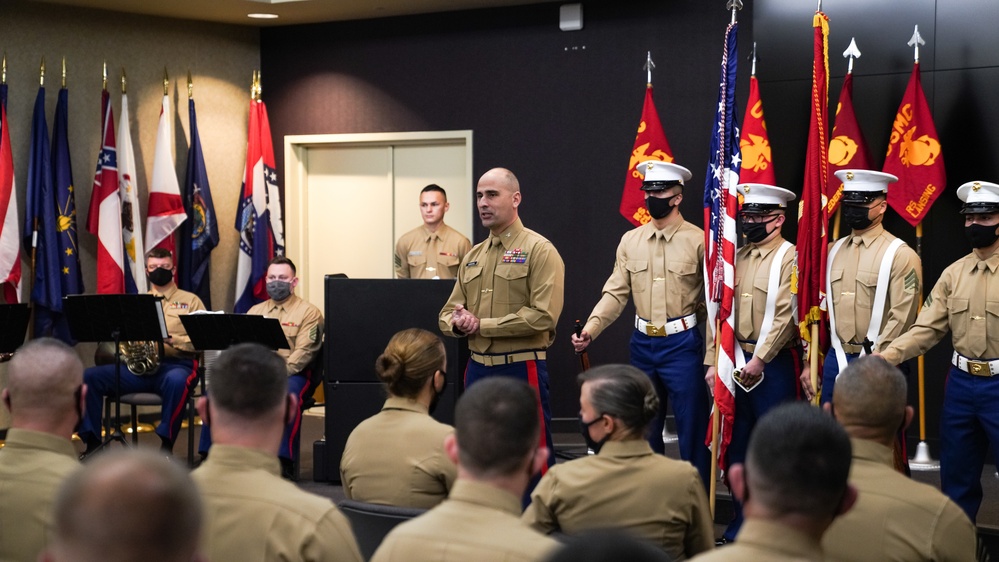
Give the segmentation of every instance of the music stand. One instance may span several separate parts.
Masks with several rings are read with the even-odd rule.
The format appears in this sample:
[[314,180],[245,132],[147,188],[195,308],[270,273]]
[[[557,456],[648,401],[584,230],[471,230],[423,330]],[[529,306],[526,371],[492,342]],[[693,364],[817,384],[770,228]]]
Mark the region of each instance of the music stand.
[[115,418],[111,434],[106,436],[101,444],[94,452],[99,451],[116,440],[126,447],[130,446],[121,431],[120,398],[121,353],[119,344],[123,341],[151,341],[160,343],[168,336],[160,297],[150,294],[104,294],[100,295],[70,295],[62,298],[72,337],[78,341],[87,342],[113,341],[115,356],[115,391],[116,399]]
[[24,342],[30,317],[30,308],[28,304],[22,303],[0,305],[0,358],[9,358]]
[[194,347],[197,351],[216,350],[224,350],[235,344],[244,343],[258,343],[272,350],[281,349],[291,349],[278,319],[257,315],[235,314],[193,313],[179,317]]

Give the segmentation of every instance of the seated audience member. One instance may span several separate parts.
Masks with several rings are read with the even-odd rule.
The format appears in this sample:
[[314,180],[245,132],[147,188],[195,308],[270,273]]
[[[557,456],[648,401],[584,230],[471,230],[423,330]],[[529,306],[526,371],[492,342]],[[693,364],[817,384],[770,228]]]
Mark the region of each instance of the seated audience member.
[[893,560],[898,561],[975,561],[976,536],[974,526],[960,507],[935,488],[912,480],[893,469],[892,445],[899,427],[907,427],[913,417],[913,408],[906,405],[907,389],[905,375],[879,357],[866,356],[853,361],[837,378],[833,396],[833,408],[836,418],[850,435],[853,453],[850,482],[859,492],[857,502],[849,512],[835,521],[821,541],[828,560],[857,562]]
[[3,401],[11,414],[11,425],[7,432],[5,445],[0,451],[0,560],[35,560],[44,546],[52,525],[52,506],[59,486],[67,476],[80,468],[71,436],[82,414],[85,389],[83,382],[83,366],[74,350],[60,341],[41,337],[19,348],[8,365],[8,383],[2,394]]
[[735,496],[743,502],[745,521],[733,543],[695,557],[697,561],[818,561],[825,560],[821,545],[822,536],[836,518],[849,510],[857,498],[857,490],[847,483],[850,468],[851,450],[849,438],[843,429],[831,416],[808,404],[798,402],[783,404],[771,410],[761,418],[750,438],[745,464],[734,464],[729,470],[730,485]]
[[656,545],[676,560],[684,560],[714,547],[714,532],[708,502],[700,476],[691,464],[655,454],[645,435],[659,408],[659,400],[649,378],[641,371],[629,365],[606,365],[591,369],[579,375],[581,429],[589,447],[598,453],[551,467],[531,495],[532,502],[521,519],[544,533],[558,531],[572,535],[588,530],[604,528],[620,529]]
[[353,430],[347,441],[341,461],[340,472],[346,498],[375,504],[428,509],[438,504],[445,498],[455,479],[457,468],[444,452],[444,439],[454,431],[452,427],[438,422],[429,415],[446,387],[446,358],[443,344],[437,336],[425,330],[413,328],[396,333],[376,362],[375,369],[389,395],[380,413],[364,421]]
[[297,395],[289,391],[287,371],[282,357],[257,344],[239,344],[223,352],[214,364],[207,396],[199,399],[197,408],[203,419],[212,423],[214,442],[211,455],[191,474],[205,504],[204,551],[210,560],[250,562],[259,561],[360,561],[361,557],[349,523],[329,499],[308,493],[281,477],[278,453],[286,422],[295,416],[299,406]]
[[204,560],[198,549],[201,536],[202,508],[200,499],[187,471],[166,458],[148,451],[136,450],[119,450],[99,457],[69,477],[60,489],[55,504],[55,527],[51,542],[38,560],[44,562],[187,562]]
[[560,548],[544,562],[673,562],[673,559],[659,548],[624,532],[612,530],[587,531],[580,535],[567,538],[566,545]]
[[448,455],[458,466],[457,479],[447,499],[426,513],[398,526],[390,532],[372,558],[373,562],[451,562],[480,561],[524,562],[542,560],[559,545],[520,522],[521,498],[531,478],[546,465],[548,454],[547,447],[539,447],[540,425],[538,413],[539,403],[536,392],[524,383],[508,377],[494,377],[481,380],[466,390],[456,407],[455,433],[446,438],[445,447]]

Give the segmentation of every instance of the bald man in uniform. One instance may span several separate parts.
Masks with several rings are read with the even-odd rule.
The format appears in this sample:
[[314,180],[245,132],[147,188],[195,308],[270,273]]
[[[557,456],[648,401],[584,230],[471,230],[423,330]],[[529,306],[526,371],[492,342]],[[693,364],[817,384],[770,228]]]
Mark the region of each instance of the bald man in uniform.
[[805,403],[796,402],[783,404],[771,410],[760,420],[750,440],[745,464],[735,464],[728,470],[733,493],[744,505],[745,521],[735,542],[693,558],[697,562],[736,561],[800,562],[824,560],[821,542],[823,535],[836,518],[849,511],[857,497],[857,490],[848,483],[851,449],[850,440],[842,427],[826,413]]
[[386,537],[372,558],[372,562],[525,562],[541,560],[557,548],[557,542],[536,532],[520,521],[521,508],[520,501],[532,477],[546,465],[548,452],[544,446],[539,447],[540,424],[537,414],[538,404],[535,392],[525,384],[507,377],[491,377],[467,389],[457,403],[455,415],[455,433],[445,439],[446,454],[459,466],[457,479],[446,500],[426,513],[396,527]]
[[677,209],[683,197],[683,183],[691,178],[689,170],[676,164],[654,161],[640,163],[636,169],[644,174],[643,189],[651,221],[624,233],[618,247],[613,271],[602,289],[602,296],[590,314],[580,334],[571,336],[576,353],[582,352],[622,313],[630,297],[635,303],[636,314],[630,347],[632,364],[645,372],[651,379],[660,401],[659,414],[651,426],[648,439],[653,450],[661,454],[665,451],[662,435],[666,416],[667,399],[671,399],[675,416],[681,458],[690,462],[697,468],[705,485],[709,482],[710,453],[704,442],[707,429],[709,396],[702,377],[703,338],[696,326],[704,311],[703,271],[704,251],[704,231],[685,220]]
[[5,445],[0,451],[0,560],[35,560],[45,545],[52,525],[52,508],[58,487],[65,478],[80,467],[71,439],[74,429],[81,416],[86,389],[83,383],[83,366],[75,352],[61,341],[49,338],[38,338],[20,347],[8,365],[8,386],[2,390],[2,400],[11,414],[11,425],[7,432]]
[[[164,340],[164,354],[155,372],[138,375],[127,369],[123,357],[120,382],[121,395],[142,392],[158,394],[162,399],[161,420],[154,431],[161,439],[162,450],[171,452],[183,420],[182,412],[188,396],[197,380],[197,371],[195,367],[195,351],[180,319],[182,315],[206,309],[198,296],[178,288],[174,280],[175,265],[172,254],[163,248],[154,248],[146,256],[146,271],[151,286],[150,293],[162,298],[161,304],[169,337]],[[84,373],[84,379],[89,389],[84,417],[77,433],[87,446],[86,452],[90,453],[100,445],[101,417],[104,398],[115,394],[116,365],[112,364],[87,368]]]
[[[762,184],[739,184],[737,188],[743,199],[740,214],[741,226],[748,243],[739,249],[736,259],[736,335],[743,355],[735,362],[740,371],[735,390],[735,419],[724,465],[744,462],[749,437],[758,420],[769,410],[783,402],[798,399],[798,379],[801,369],[801,355],[796,314],[796,297],[790,291],[795,246],[781,237],[788,203],[796,198],[793,192],[779,187]],[[708,343],[704,361],[708,368],[705,378],[710,389],[714,388],[716,350],[713,338]],[[743,521],[741,505],[737,500],[734,504],[734,516],[723,535],[724,541],[733,541]]]
[[204,551],[210,560],[238,560],[244,562],[275,560],[327,561],[360,561],[361,557],[349,523],[329,499],[308,493],[280,477],[280,464],[277,457],[285,425],[298,409],[298,396],[290,391],[284,360],[259,344],[239,344],[223,352],[215,362],[208,396],[198,399],[198,409],[202,418],[212,422],[215,442],[210,455],[191,475],[205,503]]
[[186,469],[151,451],[125,449],[102,455],[68,478],[59,490],[54,509],[55,528],[51,542],[38,560],[46,562],[204,562],[198,547],[201,537],[202,505]]
[[925,353],[951,331],[954,351],[951,370],[947,373],[940,428],[941,490],[959,505],[974,523],[983,497],[981,478],[988,445],[999,452],[999,357],[999,326],[996,319],[999,303],[999,185],[981,180],[961,185],[956,194],[964,203],[961,213],[965,215],[965,234],[974,250],[946,268],[929,294],[915,323],[910,330],[895,340],[881,353],[889,363],[896,364]]
[[420,211],[424,224],[402,235],[396,245],[394,257],[396,276],[400,279],[453,279],[457,276],[458,266],[471,247],[470,241],[463,235],[444,223],[444,215],[449,209],[446,191],[436,184],[430,184],[422,189],[420,196]]
[[835,521],[823,538],[823,547],[828,560],[848,562],[879,562],[884,560],[973,562],[976,558],[976,532],[969,519],[957,505],[933,487],[912,480],[893,469],[892,447],[898,427],[911,423],[914,408],[906,405],[907,387],[904,375],[879,357],[864,357],[855,361],[839,375],[833,397],[835,416],[850,436],[853,453],[850,481],[859,491],[858,499],[852,510]]
[[551,453],[546,467],[554,465],[554,448],[551,436],[551,416],[546,350],[554,340],[557,323],[563,307],[565,270],[562,259],[551,242],[522,224],[518,209],[522,199],[519,182],[511,171],[503,168],[493,168],[480,177],[476,191],[477,208],[482,225],[491,231],[488,239],[474,246],[462,262],[452,294],[439,315],[439,326],[443,334],[454,337],[466,337],[471,355],[465,371],[465,386],[469,387],[486,378],[497,376],[513,377],[529,384],[538,395],[542,411],[541,445]]
[[[842,208],[843,221],[851,228],[851,233],[833,244],[828,254],[827,287],[831,346],[823,366],[820,402],[824,404],[832,399],[836,376],[853,360],[865,354],[864,343],[868,339],[874,353],[883,350],[912,325],[918,312],[922,281],[921,263],[915,251],[902,241],[885,230],[882,223],[887,207],[887,192],[890,183],[897,182],[899,178],[883,172],[847,169],[834,172],[844,185]],[[800,378],[807,397],[813,396],[808,368],[807,364]]]

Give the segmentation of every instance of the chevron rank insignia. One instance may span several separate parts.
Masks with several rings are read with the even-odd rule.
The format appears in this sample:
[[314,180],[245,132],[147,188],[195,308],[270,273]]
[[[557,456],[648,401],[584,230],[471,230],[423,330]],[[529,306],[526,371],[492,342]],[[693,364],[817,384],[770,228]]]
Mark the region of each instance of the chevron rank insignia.
[[310,341],[314,342],[317,341],[318,333],[318,325],[312,327],[309,333]]
[[914,268],[905,276],[904,283],[904,290],[906,293],[913,294],[917,293],[919,288],[919,283],[918,276]]

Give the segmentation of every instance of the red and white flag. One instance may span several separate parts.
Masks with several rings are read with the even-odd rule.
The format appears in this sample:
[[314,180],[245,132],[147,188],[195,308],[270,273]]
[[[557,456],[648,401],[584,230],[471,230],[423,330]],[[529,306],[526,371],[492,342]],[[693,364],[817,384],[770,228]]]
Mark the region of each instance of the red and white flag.
[[759,90],[759,86],[755,73],[755,58],[753,72],[750,78],[750,93],[739,142],[741,155],[740,183],[759,183],[771,185],[776,185],[775,173],[773,167],[771,149],[765,123],[762,101]]
[[143,244],[140,212],[138,200],[138,188],[135,159],[131,139],[128,98],[126,93],[122,93],[120,118],[117,141],[119,161],[118,173],[119,181],[119,194],[123,209],[122,217],[123,223],[122,234],[125,252],[126,276],[130,273],[137,294],[147,293],[148,288],[145,265],[145,253]]
[[145,240],[145,247],[150,249],[159,247],[175,252],[174,232],[187,217],[184,207],[171,149],[173,142],[169,101],[169,96],[163,95],[154,158],[152,177],[150,184]]
[[119,192],[113,112],[107,90],[102,91],[102,134],[101,148],[99,152],[87,221],[87,230],[98,237],[97,258],[97,293],[102,294],[125,294],[124,249],[122,236],[121,207]]
[[[20,250],[20,237],[18,222],[18,210],[16,193],[14,189],[14,179],[12,155],[6,110],[6,99],[0,106],[0,176],[0,277],[0,285],[4,302],[8,304],[20,303],[21,279]],[[5,83],[2,88],[7,89]]]

